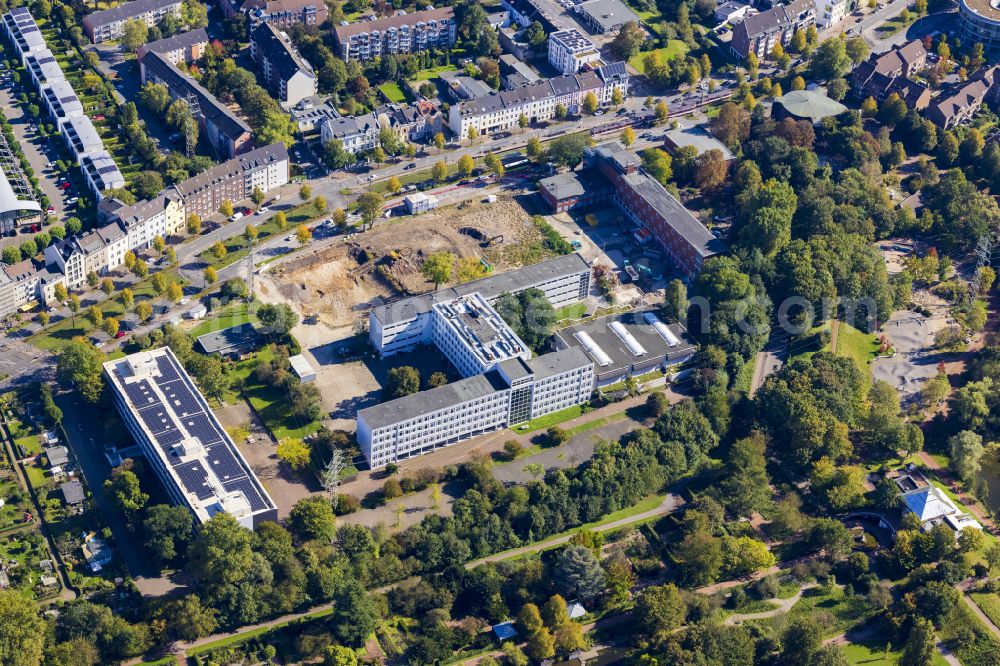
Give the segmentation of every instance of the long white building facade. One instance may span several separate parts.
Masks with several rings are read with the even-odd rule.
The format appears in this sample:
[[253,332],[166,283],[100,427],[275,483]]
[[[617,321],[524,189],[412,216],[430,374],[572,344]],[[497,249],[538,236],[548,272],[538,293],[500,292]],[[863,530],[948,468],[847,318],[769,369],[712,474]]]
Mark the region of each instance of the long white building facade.
[[578,347],[526,359],[518,356],[504,360],[486,373],[462,379],[447,385],[401,398],[359,411],[357,417],[357,437],[361,450],[373,470],[391,463],[425,454],[488,432],[494,431],[585,402],[589,399],[594,385],[594,364]]
[[540,289],[555,308],[579,302],[588,296],[591,284],[591,268],[580,254],[573,253],[511,271],[425,294],[403,299],[375,308],[369,315],[369,335],[371,343],[382,357],[411,350],[420,345],[433,343],[432,312],[435,303],[449,301],[460,296],[478,293],[491,305],[504,291],[515,294],[530,288]]
[[559,76],[509,91],[501,91],[452,105],[449,112],[449,126],[454,135],[465,138],[472,127],[480,135],[516,128],[523,114],[532,123],[548,120],[556,116],[556,107],[562,106],[571,114],[579,113],[585,99],[590,93],[595,96],[599,105],[605,106],[611,103],[615,90],[620,90],[624,99],[628,92],[629,77],[624,63],[620,62],[599,67],[595,70]]
[[150,466],[160,479],[172,501],[189,509],[200,524],[221,512],[229,513],[244,527],[253,529],[265,521],[277,521],[276,506],[185,370],[168,346],[154,350],[136,353],[104,364],[103,369],[117,408],[129,432],[140,446]]
[[371,312],[370,339],[383,358],[425,344],[433,344],[465,378],[451,384],[400,398],[357,412],[357,435],[360,447],[372,469],[428,452],[487,432],[513,425],[588,401],[595,383],[594,364],[581,349],[574,347],[534,357],[527,346],[491,305],[503,292],[516,294],[533,287],[541,291],[555,308],[585,299],[590,290],[590,267],[579,254],[571,254],[524,268],[383,306]]

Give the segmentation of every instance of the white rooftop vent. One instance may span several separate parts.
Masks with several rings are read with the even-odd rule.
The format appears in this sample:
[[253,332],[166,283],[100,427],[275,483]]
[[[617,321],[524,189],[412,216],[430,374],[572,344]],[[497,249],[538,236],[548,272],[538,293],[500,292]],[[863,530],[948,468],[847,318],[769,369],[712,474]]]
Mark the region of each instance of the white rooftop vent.
[[680,342],[679,338],[652,312],[646,312],[643,316],[644,320],[663,338],[670,348],[677,346]]
[[586,351],[590,353],[600,367],[606,367],[612,363],[611,359],[586,332],[582,331],[573,334],[584,347]]
[[608,324],[609,328],[615,333],[635,356],[644,356],[647,352],[644,348],[626,328],[620,321],[615,321]]

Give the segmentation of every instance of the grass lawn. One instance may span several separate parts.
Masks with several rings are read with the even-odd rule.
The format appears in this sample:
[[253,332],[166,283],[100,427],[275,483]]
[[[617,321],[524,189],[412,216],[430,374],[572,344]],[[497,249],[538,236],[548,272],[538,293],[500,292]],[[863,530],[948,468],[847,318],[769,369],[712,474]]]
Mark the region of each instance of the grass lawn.
[[[807,344],[803,342],[804,345],[798,353],[793,354],[793,358],[802,358],[807,359],[821,351],[830,351],[829,344],[824,345],[821,350],[816,344]],[[830,321],[826,321],[821,324],[811,329],[808,334],[810,336],[817,336],[825,332],[830,331],[831,325]],[[842,327],[841,332],[844,332]]]
[[628,62],[631,65],[642,74],[645,74],[645,61],[648,56],[652,54],[658,54],[660,62],[665,62],[684,55],[688,52],[688,47],[683,41],[679,40],[671,39],[666,47],[650,51],[641,52],[631,58]]
[[414,80],[419,81],[423,81],[432,79],[438,77],[441,73],[451,71],[457,71],[459,68],[454,65],[448,64],[422,70],[415,76]]
[[379,86],[379,89],[390,102],[397,103],[403,103],[407,101],[407,96],[397,83],[393,82],[389,82]]
[[749,393],[753,379],[753,374],[757,357],[753,357],[742,366],[736,376],[734,383],[734,389],[745,393]]
[[899,15],[891,18],[885,21],[875,29],[879,39],[885,39],[899,32],[914,22],[919,17],[914,11],[909,11],[909,20],[903,21]]
[[977,592],[969,595],[989,619],[995,624],[1000,625],[1000,595],[993,593],[985,593]]
[[245,387],[243,392],[272,434],[279,440],[287,438],[302,438],[317,431],[321,426],[320,422],[303,423],[293,418],[288,414],[289,408],[288,395],[281,389],[257,383],[253,373],[258,360],[268,357],[270,348],[265,348],[252,359],[237,365],[235,370],[229,374],[234,384],[240,381],[244,383]]
[[[902,655],[902,644],[897,647],[882,641],[875,640],[856,643],[849,643],[842,646],[843,652],[850,664],[858,666],[895,666]],[[946,666],[947,662],[941,654],[935,651],[930,663],[934,666]]]
[[867,619],[873,613],[863,598],[847,597],[840,586],[811,588],[804,591],[800,599],[786,615],[773,618],[751,621],[763,625],[775,626],[779,622],[783,625],[786,617],[790,619],[797,616],[809,616],[811,619],[822,613],[824,617],[822,621],[825,636],[834,636]]
[[28,480],[36,491],[43,491],[49,479],[49,477],[46,472],[42,468],[35,464],[31,464],[24,467]]
[[587,308],[584,303],[576,303],[561,307],[555,310],[555,317],[556,321],[560,321],[570,319],[580,319],[586,312]]
[[[70,317],[51,325],[32,336],[29,340],[36,347],[51,351],[58,350],[74,337],[87,335],[95,329],[84,316],[85,308],[74,319]],[[156,294],[152,285],[152,274],[147,278],[131,286],[136,304],[144,299],[154,302],[166,298]],[[102,300],[97,304],[105,317],[119,317],[126,312],[116,292],[111,298]],[[188,282],[173,270],[160,271],[167,283],[177,283],[183,286]]]
[[257,322],[257,318],[255,313],[256,307],[251,312],[251,304],[241,302],[228,305],[216,312],[211,313],[210,317],[198,324],[188,331],[189,335],[196,338],[207,333],[220,330],[249,322]]
[[555,425],[580,416],[583,412],[582,406],[575,406],[562,410],[558,411],[533,419],[526,423],[515,427],[518,432],[524,433],[542,429],[546,429]]
[[621,420],[627,417],[626,412],[618,412],[605,417],[598,418],[576,426],[567,430],[567,433],[572,436],[595,429],[616,421]]
[[877,354],[880,348],[880,343],[876,335],[863,332],[845,323],[841,322],[837,339],[837,347],[834,351],[835,354],[853,359],[857,365],[865,374],[870,375],[870,363]]

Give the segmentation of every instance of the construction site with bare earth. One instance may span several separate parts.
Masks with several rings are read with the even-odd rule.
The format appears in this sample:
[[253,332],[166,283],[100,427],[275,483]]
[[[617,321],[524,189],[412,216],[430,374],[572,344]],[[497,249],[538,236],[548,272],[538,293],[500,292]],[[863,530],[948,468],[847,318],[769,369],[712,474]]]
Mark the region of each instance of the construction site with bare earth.
[[451,207],[386,222],[363,234],[350,237],[344,242],[303,255],[275,267],[262,278],[259,288],[263,301],[289,303],[318,335],[316,340],[302,340],[304,347],[349,335],[365,319],[369,310],[385,301],[430,290],[434,286],[423,275],[421,268],[427,256],[437,252],[450,252],[459,260],[472,258],[480,261],[485,273],[502,272],[548,258],[550,254],[544,248],[542,235],[524,208],[511,196],[492,203],[471,202],[459,207]]

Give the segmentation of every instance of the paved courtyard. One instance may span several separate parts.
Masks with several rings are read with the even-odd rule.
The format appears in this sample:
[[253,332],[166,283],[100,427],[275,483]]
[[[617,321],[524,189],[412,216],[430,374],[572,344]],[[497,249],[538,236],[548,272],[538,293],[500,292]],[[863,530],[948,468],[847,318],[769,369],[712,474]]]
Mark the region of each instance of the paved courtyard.
[[922,389],[925,382],[936,375],[938,363],[944,359],[943,355],[933,349],[935,333],[947,325],[948,316],[943,313],[936,313],[930,319],[909,311],[897,311],[884,325],[882,330],[897,353],[891,358],[876,358],[872,364],[873,379],[887,382],[894,387],[905,397],[915,395]]

